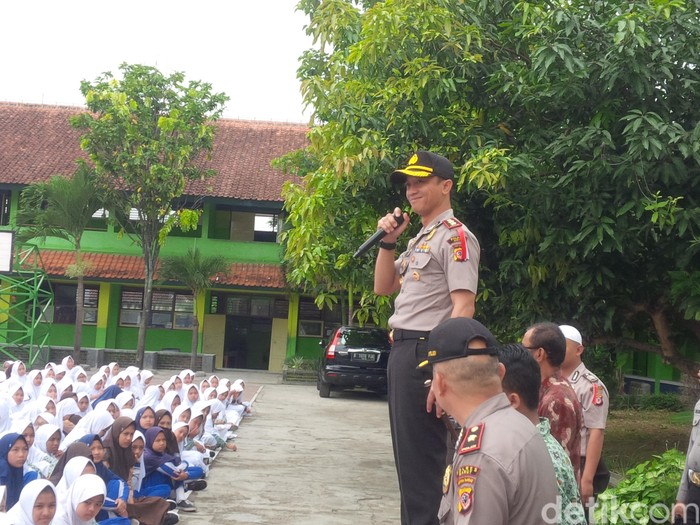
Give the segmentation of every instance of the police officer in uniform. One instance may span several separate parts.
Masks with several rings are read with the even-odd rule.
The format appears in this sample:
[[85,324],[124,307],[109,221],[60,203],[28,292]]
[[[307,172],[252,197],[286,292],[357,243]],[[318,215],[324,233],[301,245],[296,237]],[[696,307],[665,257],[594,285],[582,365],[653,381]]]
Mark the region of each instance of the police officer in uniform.
[[[409,161],[407,166],[392,173],[391,182],[405,185],[406,196],[414,213],[420,217],[422,228],[399,257],[395,259],[396,242],[409,224],[409,216],[398,208],[378,221],[378,227],[388,232],[379,246],[375,269],[374,289],[378,295],[389,295],[397,292],[394,314],[389,320],[394,342],[388,365],[389,412],[393,447],[401,495],[401,517],[403,525],[434,525],[441,497],[441,480],[447,457],[447,430],[440,418],[442,411],[424,385],[426,375],[415,368],[427,355],[427,338],[431,330],[440,322],[451,317],[473,317],[478,280],[479,245],[474,235],[452,214],[450,195],[454,184],[454,168],[447,158],[428,151],[418,151]],[[400,225],[396,216],[404,217]]]
[[[681,478],[673,513],[676,525],[687,524],[700,524],[700,400],[695,404],[691,431],[684,469]],[[700,380],[700,371],[697,376]]]
[[562,373],[569,381],[582,405],[583,411],[584,426],[581,433],[581,479],[580,483],[581,499],[584,505],[591,506],[593,498],[604,491],[607,487],[610,478],[610,474],[603,461],[602,454],[604,436],[609,408],[609,395],[607,389],[601,380],[594,374],[588,370],[582,360],[584,350],[581,333],[574,327],[570,325],[559,325],[566,340],[566,355],[561,367]]
[[418,367],[432,366],[431,389],[440,404],[462,427],[452,463],[445,471],[443,481],[443,497],[439,512],[439,523],[449,525],[539,525],[556,522],[558,488],[554,468],[541,434],[529,419],[512,407],[500,384],[506,369],[497,359],[498,345],[492,334],[480,322],[467,318],[454,318],[442,322],[429,334],[427,359]]

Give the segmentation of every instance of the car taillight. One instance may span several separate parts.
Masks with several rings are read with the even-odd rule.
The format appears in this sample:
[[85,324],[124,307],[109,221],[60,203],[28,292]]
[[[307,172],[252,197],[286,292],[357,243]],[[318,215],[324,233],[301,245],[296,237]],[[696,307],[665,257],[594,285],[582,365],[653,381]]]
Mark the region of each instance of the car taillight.
[[329,359],[334,359],[335,355],[335,348],[340,338],[340,332],[338,332],[334,337],[332,342],[331,343],[328,347],[326,354],[326,358]]

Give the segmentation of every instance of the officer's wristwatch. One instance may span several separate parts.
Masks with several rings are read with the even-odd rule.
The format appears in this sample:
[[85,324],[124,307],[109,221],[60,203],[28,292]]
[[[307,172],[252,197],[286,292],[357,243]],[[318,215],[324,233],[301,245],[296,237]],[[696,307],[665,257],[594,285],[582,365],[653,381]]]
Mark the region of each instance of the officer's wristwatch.
[[396,246],[396,243],[388,243],[380,240],[379,243],[379,248],[382,249],[391,250],[395,250]]

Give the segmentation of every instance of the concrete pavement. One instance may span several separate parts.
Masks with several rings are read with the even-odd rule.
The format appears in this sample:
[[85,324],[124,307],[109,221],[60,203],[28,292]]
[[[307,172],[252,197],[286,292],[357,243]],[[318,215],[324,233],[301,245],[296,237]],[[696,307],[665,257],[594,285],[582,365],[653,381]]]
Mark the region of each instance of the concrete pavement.
[[[386,399],[362,392],[333,393],[330,399],[321,399],[314,385],[282,384],[280,374],[242,370],[221,370],[216,374],[233,380],[240,377],[246,381],[246,398],[254,400],[252,416],[244,418],[237,432],[238,452],[221,452],[210,469],[207,489],[189,497],[197,505],[198,513],[180,513],[182,525],[231,523],[242,524],[334,525],[394,525],[400,522],[399,496],[390,437]],[[168,371],[159,371],[158,377],[166,375]]]

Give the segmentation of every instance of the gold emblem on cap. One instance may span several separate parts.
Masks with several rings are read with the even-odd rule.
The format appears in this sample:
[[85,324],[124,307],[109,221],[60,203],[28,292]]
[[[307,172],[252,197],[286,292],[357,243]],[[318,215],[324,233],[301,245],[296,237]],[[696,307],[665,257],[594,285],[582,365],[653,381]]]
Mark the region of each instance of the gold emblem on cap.
[[411,158],[409,159],[408,164],[409,165],[415,164],[418,160],[418,156],[417,154],[413,154]]

